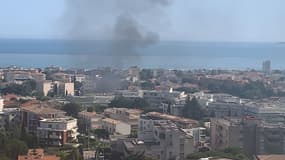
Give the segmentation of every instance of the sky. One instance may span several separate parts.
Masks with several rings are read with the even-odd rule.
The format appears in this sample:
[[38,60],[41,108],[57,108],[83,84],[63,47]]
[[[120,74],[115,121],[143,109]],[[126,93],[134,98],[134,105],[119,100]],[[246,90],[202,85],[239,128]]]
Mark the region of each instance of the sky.
[[[285,12],[284,8],[285,4],[285,0],[173,0],[172,4],[163,9],[163,16],[160,17],[160,22],[154,26],[150,20],[146,26],[159,34],[161,40],[196,41],[221,41],[272,42],[285,41]],[[66,5],[65,0],[0,0],[0,38],[11,38],[56,39],[68,39],[62,22],[66,11]],[[94,39],[104,39],[104,35],[100,35]],[[99,26],[103,28],[104,26]]]

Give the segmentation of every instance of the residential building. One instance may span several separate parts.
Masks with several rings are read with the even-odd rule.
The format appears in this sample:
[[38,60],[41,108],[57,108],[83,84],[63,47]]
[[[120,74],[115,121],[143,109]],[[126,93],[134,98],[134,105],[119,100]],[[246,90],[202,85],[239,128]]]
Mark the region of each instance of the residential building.
[[245,117],[241,119],[239,118],[232,119],[234,118],[211,119],[211,145],[212,149],[217,150],[223,149],[229,147],[239,147],[243,148],[248,155],[269,154],[285,154],[285,123],[268,123],[259,119],[252,117]]
[[285,159],[285,155],[284,154],[282,155],[278,155],[275,154],[271,155],[258,155],[254,157],[254,160],[284,160]]
[[109,118],[105,118],[101,120],[101,122],[102,128],[109,132],[109,134],[113,134],[126,135],[130,135],[131,133],[131,126],[128,124],[121,121]]
[[204,147],[207,139],[206,138],[206,128],[200,127],[196,127],[198,128],[185,129],[181,129],[188,134],[193,136],[193,142],[195,147],[197,148]]
[[83,131],[88,132],[86,131],[102,128],[101,123],[101,119],[102,121],[103,116],[96,113],[97,112],[93,112],[81,111],[83,112],[79,112],[78,117],[78,125],[80,130]]
[[183,92],[174,91],[171,89],[170,91],[166,91],[146,90],[139,90],[139,97],[144,98],[150,105],[159,107],[160,106],[162,102],[168,101],[172,101],[179,97],[186,96]]
[[243,146],[242,131],[242,126],[240,126],[241,122],[241,119],[218,119],[214,118],[212,119],[211,120],[211,146],[213,150],[220,150],[224,149],[228,147],[241,147]]
[[42,149],[29,149],[27,155],[20,155],[18,156],[18,160],[60,160],[60,157],[59,157],[55,155],[46,155],[44,154],[44,150]]
[[142,151],[152,158],[163,160],[172,158],[182,160],[188,155],[195,151],[194,145],[193,136],[182,130],[174,123],[168,120],[163,120],[146,115],[141,115],[139,125],[138,135],[138,139],[137,143],[132,142],[125,145],[127,149]]
[[4,98],[3,100],[0,96],[0,114],[3,110],[4,106]]
[[4,77],[5,77],[5,81],[9,82],[10,83],[16,83],[20,84],[24,82],[23,81],[29,80],[42,81],[46,79],[46,75],[42,73],[34,71],[26,71],[20,70],[18,71],[9,71],[5,72]]
[[78,136],[77,127],[77,119],[70,117],[65,117],[63,118],[51,118],[43,119],[39,121],[39,125],[37,128],[37,135],[39,142],[40,145],[47,146],[62,146],[67,143],[72,143],[77,142],[77,134]]
[[198,121],[192,119],[179,117],[177,116],[166,114],[161,113],[157,112],[150,112],[146,114],[150,117],[152,117],[156,119],[167,120],[171,121],[176,124],[179,128],[185,129],[198,127],[199,123]]
[[21,121],[20,116],[21,118],[21,113],[19,108],[4,108],[0,114],[0,129],[3,130],[8,130],[18,127],[20,127],[20,125],[19,125]]
[[262,71],[266,74],[270,74],[271,72],[271,61],[269,60],[267,60],[263,62],[262,65]]
[[52,93],[56,92],[54,90],[54,85],[52,81],[47,80],[45,81],[41,81],[37,83],[37,89],[41,94],[42,92],[44,96],[48,96],[50,92],[51,93]]
[[60,118],[65,117],[66,112],[53,108],[55,107],[53,103],[47,102],[33,101],[29,101],[31,102],[24,103],[21,108],[21,117],[23,125],[23,126],[26,130],[29,133],[35,135],[37,134],[37,127],[39,126],[39,122],[41,119],[54,118]]
[[42,81],[38,82],[37,87],[38,91],[44,94],[44,96],[52,95],[57,96],[74,96],[75,91],[74,90],[74,83],[69,83],[71,82],[65,83],[67,82],[52,81],[48,80],[50,81]]
[[104,110],[104,115],[107,117],[121,121],[130,125],[131,125],[132,130],[136,130],[138,127],[138,123],[140,115],[143,111],[138,109],[119,108],[118,108],[108,108]]
[[58,95],[61,96],[74,96],[74,83],[64,83],[60,82],[62,83],[58,83]]

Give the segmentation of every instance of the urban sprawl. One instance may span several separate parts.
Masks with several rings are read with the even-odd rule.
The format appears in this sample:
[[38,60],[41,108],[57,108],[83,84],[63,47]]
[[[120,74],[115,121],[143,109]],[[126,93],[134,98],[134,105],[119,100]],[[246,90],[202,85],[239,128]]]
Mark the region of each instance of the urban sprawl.
[[285,70],[271,70],[271,61],[264,61],[260,70],[241,70],[203,69],[191,70],[145,69],[134,66],[127,69],[102,68],[92,69],[65,69],[53,66],[44,68],[24,68],[13,66],[0,68],[0,87],[1,91],[0,102],[0,157],[5,160],[95,160],[254,160],[278,160],[285,159],[285,135]]

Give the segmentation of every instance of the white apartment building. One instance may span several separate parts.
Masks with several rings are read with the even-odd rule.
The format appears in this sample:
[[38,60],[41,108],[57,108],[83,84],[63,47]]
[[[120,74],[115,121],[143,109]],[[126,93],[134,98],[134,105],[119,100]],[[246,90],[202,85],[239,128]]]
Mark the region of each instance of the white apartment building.
[[[150,147],[158,149],[160,151],[156,151],[156,156],[151,157],[161,160],[163,160],[172,158],[182,160],[186,158],[187,156],[195,151],[194,144],[193,136],[184,131],[178,127],[175,124],[168,120],[155,119],[152,117],[145,115],[141,115],[139,123],[138,138],[140,144],[145,144],[146,148]],[[147,152],[147,149],[142,151]],[[153,156],[153,153],[149,154]]]
[[71,117],[65,117],[63,118],[54,118],[44,119],[39,121],[39,127],[37,127],[37,133],[39,141],[40,144],[50,146],[61,146],[67,143],[69,143],[76,142],[78,133],[77,130],[77,119],[75,119]]

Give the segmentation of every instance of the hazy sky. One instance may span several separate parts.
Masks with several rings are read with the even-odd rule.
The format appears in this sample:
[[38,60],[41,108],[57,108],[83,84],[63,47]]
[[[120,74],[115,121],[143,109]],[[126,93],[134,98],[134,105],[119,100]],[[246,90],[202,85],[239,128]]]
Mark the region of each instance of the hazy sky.
[[[154,30],[159,33],[162,40],[180,40],[203,41],[285,41],[285,0],[173,0],[173,4],[165,9],[163,17],[158,25],[146,24]],[[65,11],[65,0],[0,0],[0,38],[66,38],[62,21]],[[98,39],[104,39],[102,35],[95,38]]]

